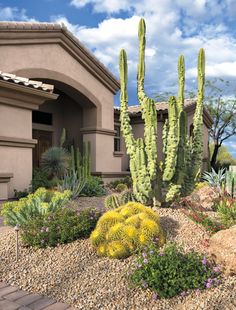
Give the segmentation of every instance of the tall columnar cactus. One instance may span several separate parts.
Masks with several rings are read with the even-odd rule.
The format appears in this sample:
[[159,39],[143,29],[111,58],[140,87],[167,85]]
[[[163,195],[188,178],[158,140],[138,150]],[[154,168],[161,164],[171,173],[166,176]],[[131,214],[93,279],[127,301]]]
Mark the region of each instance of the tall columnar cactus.
[[171,200],[178,195],[189,192],[192,188],[200,171],[203,145],[202,140],[202,120],[204,87],[205,65],[204,49],[200,49],[198,60],[198,97],[194,119],[194,136],[192,140],[189,139],[187,133],[187,116],[184,110],[184,88],[185,78],[184,57],[181,55],[178,62],[178,98],[171,96],[168,103],[168,120],[166,120],[163,130],[163,151],[165,159],[163,165],[159,165],[157,155],[157,121],[156,102],[145,94],[144,88],[145,66],[144,60],[145,52],[145,21],[141,19],[139,25],[139,59],[137,81],[138,99],[141,107],[142,117],[144,121],[144,137],[135,139],[133,134],[128,111],[127,76],[127,58],[125,50],[121,50],[120,57],[120,74],[121,88],[120,99],[121,111],[120,116],[121,124],[121,128],[125,141],[128,155],[130,156],[130,170],[133,181],[133,191],[136,199],[143,203],[150,203],[153,199],[156,201],[161,201],[162,180],[167,187],[166,199]]

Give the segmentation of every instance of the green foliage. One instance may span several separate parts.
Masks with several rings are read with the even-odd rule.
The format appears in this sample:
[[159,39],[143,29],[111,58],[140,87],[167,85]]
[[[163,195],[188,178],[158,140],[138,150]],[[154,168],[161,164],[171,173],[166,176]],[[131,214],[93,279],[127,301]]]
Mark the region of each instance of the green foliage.
[[64,192],[65,190],[69,190],[72,194],[72,198],[74,199],[78,197],[79,196],[87,181],[85,178],[78,176],[77,172],[73,170],[70,170],[64,174],[64,178],[63,179],[60,183],[59,182],[57,187],[60,192]]
[[202,226],[211,234],[213,234],[225,228],[226,227],[219,222],[214,219],[210,218],[201,206],[190,199],[191,198],[186,197],[181,200],[181,206],[186,208],[183,211],[183,213],[196,223]]
[[84,210],[79,212],[77,211],[65,208],[63,208],[51,213],[45,214],[41,214],[31,219],[25,224],[22,225],[21,230],[21,237],[24,243],[29,246],[33,246],[43,248],[48,246],[52,247],[56,246],[60,244],[68,243],[78,239],[88,237],[91,232],[95,227],[98,219],[100,215],[97,211],[90,209]]
[[121,183],[122,184],[126,184],[128,188],[131,188],[132,186],[132,178],[129,176],[126,177],[121,179],[119,179],[115,180],[107,184],[108,188],[113,189],[115,189],[117,185]]
[[115,189],[117,192],[122,192],[126,190],[128,190],[128,188],[126,184],[120,183],[118,184],[117,185]]
[[121,128],[125,141],[127,152],[130,158],[130,170],[133,183],[133,192],[137,201],[147,204],[156,203],[160,204],[162,200],[162,175],[167,188],[166,201],[172,200],[180,195],[186,195],[192,191],[199,176],[202,161],[203,143],[202,135],[203,113],[203,103],[205,76],[205,57],[204,50],[200,49],[198,57],[198,97],[193,121],[194,129],[193,139],[187,138],[187,118],[184,109],[184,88],[185,78],[184,57],[180,55],[178,65],[178,80],[179,86],[177,99],[173,96],[169,98],[168,119],[164,126],[163,135],[165,162],[159,167],[157,155],[157,117],[156,106],[157,102],[147,96],[144,90],[145,64],[144,61],[146,38],[145,37],[146,28],[144,19],[141,19],[139,25],[139,57],[137,83],[137,93],[141,108],[142,118],[144,121],[144,137],[136,139],[133,134],[128,109],[127,78],[128,74],[127,63],[127,58],[125,50],[121,50],[120,55],[120,79],[121,83],[120,102],[121,109],[120,112]]
[[105,213],[99,220],[94,231],[92,233],[90,237],[91,243],[96,248],[98,256],[107,256],[111,258],[125,258],[129,256],[137,250],[137,248],[147,245],[153,242],[153,240],[158,238],[158,245],[161,246],[164,244],[165,240],[160,224],[159,216],[151,209],[142,205],[141,203],[130,202],[125,205]]
[[236,223],[236,199],[230,197],[224,196],[216,200],[214,204],[214,209],[216,210],[220,217],[222,223],[225,227],[229,227],[235,225]]
[[109,210],[110,209],[115,209],[121,205],[121,201],[120,197],[121,198],[119,194],[112,194],[108,196],[105,199],[105,208]]
[[165,250],[160,250],[154,246],[148,247],[145,251],[141,251],[137,257],[136,266],[129,277],[132,284],[133,284],[144,289],[149,289],[153,291],[161,298],[170,298],[181,293],[184,294],[189,290],[209,288],[214,285],[216,279],[219,275],[220,271],[218,267],[213,268],[205,258],[195,252],[185,253],[182,248],[178,247],[173,243],[171,243],[166,245]]
[[210,186],[214,188],[219,192],[223,191],[222,190],[223,185],[225,181],[226,174],[225,173],[225,168],[219,169],[217,173],[213,168],[212,168],[211,172],[205,172],[202,177],[202,179],[208,183],[209,185]]
[[106,194],[106,191],[104,187],[102,179],[99,177],[89,176],[85,185],[82,190],[80,194],[80,196],[85,196],[89,197],[98,196],[102,196]]
[[67,151],[60,147],[52,147],[45,151],[42,155],[41,163],[42,171],[44,172],[49,176],[53,178],[54,177],[60,179],[68,169],[68,159],[69,159]]
[[[223,145],[219,148],[216,161],[216,170],[223,168],[227,168],[231,165],[236,165],[236,161],[230,153],[228,149],[225,145]],[[210,153],[210,157],[211,159],[213,154],[214,148],[214,143],[210,143],[209,147]]]
[[48,179],[48,177],[47,173],[46,173],[40,169],[34,169],[33,172],[33,176],[31,184],[31,192],[35,192],[37,189],[42,187],[47,188],[47,189],[52,187],[52,181]]
[[30,192],[26,189],[23,190],[25,191],[17,191],[15,188],[14,190],[14,197],[19,200],[20,199],[26,197],[29,193]]
[[39,188],[35,193],[31,194],[24,198],[22,198],[18,201],[8,202],[4,203],[1,213],[1,217],[2,215],[5,223],[12,226],[18,225],[22,225],[28,223],[28,221],[41,215],[47,214],[51,212],[54,212],[66,205],[69,201],[71,197],[71,191],[65,191],[62,193],[55,191],[50,191],[43,188]]

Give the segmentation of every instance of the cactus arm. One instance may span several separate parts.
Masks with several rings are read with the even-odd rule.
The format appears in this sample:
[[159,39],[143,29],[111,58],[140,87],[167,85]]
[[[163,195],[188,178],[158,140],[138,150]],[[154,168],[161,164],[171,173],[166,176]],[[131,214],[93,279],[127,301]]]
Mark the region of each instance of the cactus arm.
[[173,177],[175,173],[175,170],[177,159],[178,139],[178,122],[177,124],[178,119],[177,104],[176,99],[173,95],[169,98],[168,107],[168,113],[169,121],[168,119],[169,128],[167,144],[166,149],[166,160],[165,167],[163,175],[163,181],[170,181]]
[[121,109],[120,112],[121,130],[123,134],[125,142],[128,155],[130,155],[131,158],[134,157],[135,151],[136,142],[133,135],[132,128],[130,124],[130,119],[128,111],[128,103],[127,82],[127,57],[126,53],[124,49],[122,49],[120,53],[120,86],[121,84],[120,93],[120,105]]
[[177,103],[178,109],[178,113],[182,113],[180,112],[183,111],[184,105],[184,94],[185,76],[185,71],[184,56],[182,55],[181,54],[178,60],[178,105]]
[[204,49],[200,49],[198,56],[198,95],[196,109],[194,115],[193,126],[194,126],[193,130],[192,151],[192,162],[194,163],[193,170],[193,178],[196,179],[200,172],[202,160],[203,148],[203,103],[204,95],[205,73],[205,56]]

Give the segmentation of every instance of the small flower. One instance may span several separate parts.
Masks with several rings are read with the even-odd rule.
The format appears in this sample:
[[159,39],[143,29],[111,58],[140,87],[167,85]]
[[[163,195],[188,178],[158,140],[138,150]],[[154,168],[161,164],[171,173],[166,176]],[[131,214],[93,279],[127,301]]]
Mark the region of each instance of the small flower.
[[149,254],[152,254],[150,255],[154,254],[154,251],[153,250],[150,250]]
[[207,259],[204,257],[202,261],[202,264],[205,265],[207,264]]
[[164,256],[164,252],[162,250],[159,254],[159,256]]
[[153,300],[157,300],[158,298],[158,296],[155,292],[154,294],[153,292],[152,297]]
[[220,266],[215,266],[214,268],[213,266],[213,270],[216,274],[217,273],[221,272],[221,270]]
[[146,252],[142,252],[142,254],[143,258],[147,257],[147,256]]
[[213,283],[207,282],[206,284],[206,288],[209,288],[207,289],[211,288],[212,284]]
[[196,289],[196,291],[195,291],[198,296],[201,292],[201,290],[200,289]]
[[188,294],[184,291],[182,291],[180,295],[183,297],[184,297]]
[[147,284],[142,278],[141,282],[141,286],[144,288],[148,287],[147,286]]
[[144,264],[147,264],[148,262],[149,261],[145,258],[143,261]]
[[42,239],[41,242],[41,244],[44,244],[45,240]]
[[49,232],[49,228],[47,226],[45,229],[45,232]]

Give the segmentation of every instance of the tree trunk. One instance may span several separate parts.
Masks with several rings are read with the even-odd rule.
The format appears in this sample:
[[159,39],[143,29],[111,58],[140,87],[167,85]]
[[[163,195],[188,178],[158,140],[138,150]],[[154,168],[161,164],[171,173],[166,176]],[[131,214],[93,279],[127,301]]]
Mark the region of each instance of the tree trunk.
[[217,163],[217,157],[220,146],[219,144],[214,144],[214,149],[211,160],[211,167],[215,170],[217,170],[216,161]]

